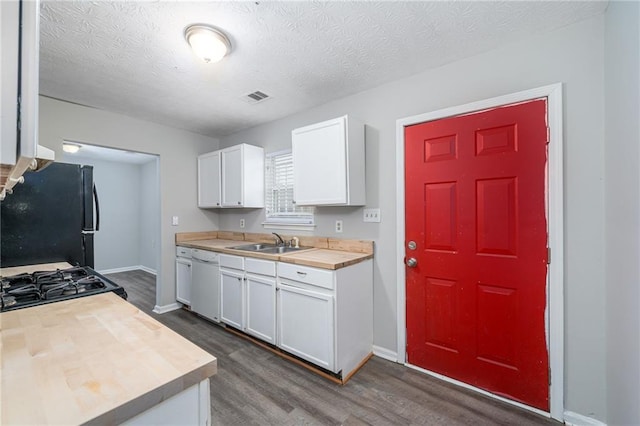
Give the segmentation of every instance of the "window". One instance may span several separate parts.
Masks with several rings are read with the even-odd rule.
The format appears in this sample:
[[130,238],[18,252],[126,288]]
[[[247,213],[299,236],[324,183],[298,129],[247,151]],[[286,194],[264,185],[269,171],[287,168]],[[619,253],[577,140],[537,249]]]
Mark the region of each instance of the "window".
[[289,227],[302,228],[307,227],[312,228],[314,225],[314,207],[308,207],[296,206],[293,202],[293,160],[291,150],[286,150],[267,154],[265,164],[265,196],[266,220],[263,225],[270,228],[276,227],[285,228]]

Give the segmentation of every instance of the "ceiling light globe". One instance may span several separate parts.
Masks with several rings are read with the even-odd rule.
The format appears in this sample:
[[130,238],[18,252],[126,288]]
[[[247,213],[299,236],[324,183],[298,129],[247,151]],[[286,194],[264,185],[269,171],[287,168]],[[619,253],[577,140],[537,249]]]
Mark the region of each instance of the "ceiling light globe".
[[231,47],[228,38],[221,32],[209,26],[203,25],[193,25],[186,28],[185,33],[185,38],[191,47],[195,54],[207,63],[214,63],[219,61],[229,53]]

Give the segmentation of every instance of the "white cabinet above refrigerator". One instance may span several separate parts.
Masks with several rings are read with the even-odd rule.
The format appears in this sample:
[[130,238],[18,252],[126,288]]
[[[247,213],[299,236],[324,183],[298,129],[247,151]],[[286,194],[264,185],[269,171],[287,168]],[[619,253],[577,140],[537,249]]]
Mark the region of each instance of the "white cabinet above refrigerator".
[[39,22],[40,4],[39,0],[0,1],[2,84],[2,113],[0,123],[0,162],[1,166],[0,181],[0,199],[4,199],[6,193],[10,193],[13,187],[21,181],[21,177],[26,171],[40,168],[54,160],[54,151],[38,145],[39,48]]

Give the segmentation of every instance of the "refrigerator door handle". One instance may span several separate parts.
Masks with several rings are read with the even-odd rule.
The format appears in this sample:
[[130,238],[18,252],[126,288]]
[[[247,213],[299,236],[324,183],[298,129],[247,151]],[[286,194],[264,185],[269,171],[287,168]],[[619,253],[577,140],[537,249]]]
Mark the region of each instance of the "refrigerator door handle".
[[98,195],[95,183],[94,182],[93,189],[93,197],[94,199],[96,216],[95,231],[99,231],[100,225],[100,212]]

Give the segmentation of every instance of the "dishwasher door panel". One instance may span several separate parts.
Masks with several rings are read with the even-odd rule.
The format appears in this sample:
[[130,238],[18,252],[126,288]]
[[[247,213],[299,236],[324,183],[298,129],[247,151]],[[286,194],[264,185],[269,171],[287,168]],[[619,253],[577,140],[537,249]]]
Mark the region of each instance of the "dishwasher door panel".
[[194,258],[192,261],[192,277],[191,300],[191,309],[202,316],[216,322],[220,322],[220,300],[219,265],[215,262],[204,262]]

